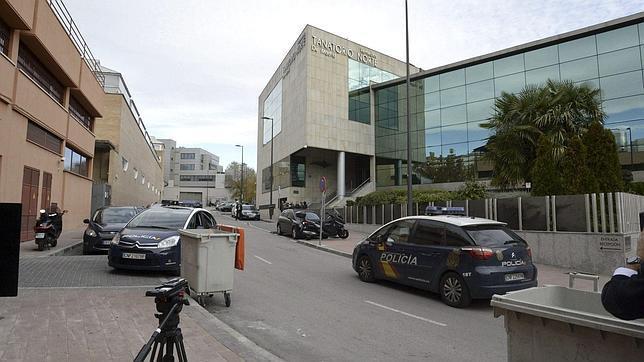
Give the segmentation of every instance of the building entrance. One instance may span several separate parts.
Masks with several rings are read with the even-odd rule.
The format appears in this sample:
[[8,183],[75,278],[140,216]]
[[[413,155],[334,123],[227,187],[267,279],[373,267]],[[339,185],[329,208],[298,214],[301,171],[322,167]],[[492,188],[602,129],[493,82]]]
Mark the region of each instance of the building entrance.
[[[20,236],[20,242],[34,239],[34,233],[33,229],[38,215],[38,205],[39,185],[40,171],[29,167],[25,166],[23,172],[22,199],[21,231]],[[49,183],[49,190],[51,186]]]

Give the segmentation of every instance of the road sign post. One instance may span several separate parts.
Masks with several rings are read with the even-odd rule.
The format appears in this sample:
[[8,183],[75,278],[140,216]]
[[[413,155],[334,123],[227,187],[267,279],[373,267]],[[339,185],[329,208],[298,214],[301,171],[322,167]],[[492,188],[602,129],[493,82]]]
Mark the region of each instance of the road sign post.
[[320,179],[319,185],[321,193],[321,200],[320,221],[319,242],[319,246],[321,246],[322,242],[323,226],[324,222],[325,206],[325,196],[327,188],[327,180],[325,176],[322,176]]

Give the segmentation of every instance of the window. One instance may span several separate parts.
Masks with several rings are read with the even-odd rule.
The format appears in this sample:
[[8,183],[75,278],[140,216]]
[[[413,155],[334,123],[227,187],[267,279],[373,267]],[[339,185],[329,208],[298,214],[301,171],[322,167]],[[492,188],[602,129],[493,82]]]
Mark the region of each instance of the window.
[[389,229],[388,239],[392,239],[394,243],[409,243],[410,234],[415,222],[414,220],[404,220],[396,223]]
[[123,157],[122,158],[122,166],[123,172],[126,172],[128,170],[129,164],[128,160]]
[[215,180],[215,176],[213,175],[180,175],[180,181],[186,181],[191,182],[189,181],[196,182],[194,181],[203,182],[214,182]]
[[291,174],[291,185],[294,187],[305,187],[305,171],[306,167],[305,162],[305,158],[297,156],[291,156],[290,168]]
[[195,159],[195,153],[181,153],[180,156],[181,159]]
[[46,92],[56,100],[62,104],[63,100],[64,88],[62,84],[53,76],[27,47],[22,43],[20,42],[18,58],[18,68],[22,70],[29,75],[30,78],[36,83]]
[[29,120],[27,131],[27,140],[35,143],[55,153],[60,154],[62,145],[62,139],[56,136],[52,133],[46,130],[35,123]]
[[69,110],[72,116],[87,128],[92,131],[92,124],[93,118],[85,108],[72,96],[70,99]]
[[180,164],[180,170],[195,170],[195,165],[193,164]]
[[0,53],[2,53],[8,56],[9,41],[11,32],[10,29],[6,23],[4,23],[0,18]]
[[445,246],[464,246],[470,244],[469,239],[467,235],[461,228],[451,225],[446,225],[445,236]]
[[281,132],[282,120],[282,79],[275,86],[264,102],[263,111],[263,116],[271,119],[263,119],[263,144],[267,144],[273,137]]
[[443,89],[450,88],[461,85],[465,84],[465,73],[464,69],[460,69],[452,71],[445,73],[439,75],[440,88]]
[[65,170],[87,177],[88,175],[88,158],[72,148],[66,147],[65,150]]
[[349,112],[348,119],[354,121],[360,122],[361,123],[370,124],[370,92],[367,88],[366,90],[362,90],[354,91],[349,92]]
[[443,226],[439,223],[431,221],[423,220],[419,220],[417,225],[412,242],[413,244],[422,245],[442,245],[443,241],[443,236],[444,230]]

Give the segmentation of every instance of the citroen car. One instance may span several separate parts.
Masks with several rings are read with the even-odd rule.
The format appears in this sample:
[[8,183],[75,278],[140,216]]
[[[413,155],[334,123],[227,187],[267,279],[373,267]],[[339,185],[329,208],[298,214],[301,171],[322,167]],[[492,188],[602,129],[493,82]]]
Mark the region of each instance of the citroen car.
[[180,244],[179,229],[204,229],[215,228],[217,224],[210,212],[204,209],[175,206],[166,206],[147,209],[131,219],[120,232],[116,233],[111,242],[108,254],[108,264],[117,269],[125,269],[167,271],[177,276],[180,272],[181,251]]
[[124,227],[130,219],[144,208],[129,206],[123,206],[121,207],[107,207],[99,208],[94,214],[91,219],[85,219],[84,223],[88,225],[83,235],[83,254],[89,254],[97,252],[107,252],[110,246],[110,242],[116,233]]
[[381,227],[363,241],[357,244],[353,252],[353,268],[358,274],[359,279],[365,282],[372,282],[378,279],[384,279],[434,292],[439,293],[443,302],[452,307],[467,307],[473,299],[486,299],[494,295],[537,286],[537,269],[532,262],[531,250],[525,241],[501,222],[481,218],[456,215],[437,215],[435,216],[414,216],[397,219]]

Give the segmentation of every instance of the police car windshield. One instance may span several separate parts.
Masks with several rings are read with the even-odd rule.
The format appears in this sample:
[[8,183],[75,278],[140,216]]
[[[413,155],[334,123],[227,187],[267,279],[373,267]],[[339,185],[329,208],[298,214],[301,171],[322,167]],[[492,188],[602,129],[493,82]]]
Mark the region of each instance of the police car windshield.
[[183,228],[192,211],[191,209],[154,208],[146,210],[136,216],[128,223],[127,227],[132,228],[140,227],[141,228],[148,227],[157,228],[176,229]]
[[503,247],[511,244],[525,246],[528,244],[516,234],[506,227],[495,225],[479,225],[475,226],[468,226],[463,228],[478,246],[493,247]]

